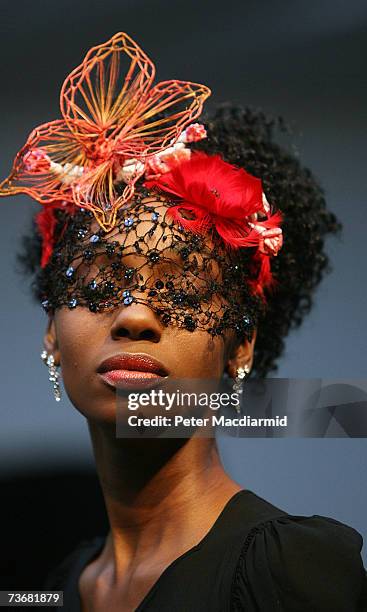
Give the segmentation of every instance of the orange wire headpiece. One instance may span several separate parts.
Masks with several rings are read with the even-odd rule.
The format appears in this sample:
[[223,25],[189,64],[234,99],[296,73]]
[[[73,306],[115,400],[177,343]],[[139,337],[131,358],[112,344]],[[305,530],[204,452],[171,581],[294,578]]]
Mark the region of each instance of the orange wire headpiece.
[[[155,67],[153,63],[137,44],[126,33],[117,33],[107,42],[91,49],[83,61],[66,79],[61,89],[60,100],[62,119],[49,122],[34,129],[25,144],[16,156],[11,174],[0,185],[0,196],[5,196],[26,193],[42,204],[51,204],[59,202],[71,203],[92,211],[100,226],[107,232],[116,225],[116,214],[133,196],[135,182],[149,169],[154,176],[154,168],[162,163],[160,155],[181,146],[185,129],[201,114],[203,103],[211,93],[209,87],[191,82],[175,80],[164,81],[153,86]],[[120,69],[121,59],[129,59],[129,64],[125,75]],[[200,126],[194,126],[194,140],[200,139]]]

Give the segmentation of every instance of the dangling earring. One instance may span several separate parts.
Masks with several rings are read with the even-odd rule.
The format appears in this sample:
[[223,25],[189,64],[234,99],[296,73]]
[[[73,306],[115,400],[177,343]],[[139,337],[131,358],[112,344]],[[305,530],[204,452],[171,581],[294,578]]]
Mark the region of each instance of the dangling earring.
[[42,360],[48,368],[49,374],[49,379],[52,384],[54,397],[56,401],[61,401],[61,394],[59,382],[59,377],[60,377],[53,355],[44,350],[40,356]]
[[[249,373],[250,371],[250,367],[247,363],[244,367],[238,367],[236,371],[236,378],[234,379],[233,386],[233,390],[241,396],[243,393],[243,384],[244,380]],[[238,414],[241,414],[241,407],[240,403],[235,407]]]

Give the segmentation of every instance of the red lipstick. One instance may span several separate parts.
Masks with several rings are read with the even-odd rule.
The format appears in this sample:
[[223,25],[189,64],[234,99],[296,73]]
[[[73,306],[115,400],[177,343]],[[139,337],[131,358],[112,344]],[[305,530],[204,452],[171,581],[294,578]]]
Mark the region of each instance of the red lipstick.
[[168,371],[163,364],[151,356],[143,353],[121,353],[105,360],[101,363],[97,370],[103,380],[109,385],[117,388],[132,389],[151,387],[161,382],[164,378],[168,376]]

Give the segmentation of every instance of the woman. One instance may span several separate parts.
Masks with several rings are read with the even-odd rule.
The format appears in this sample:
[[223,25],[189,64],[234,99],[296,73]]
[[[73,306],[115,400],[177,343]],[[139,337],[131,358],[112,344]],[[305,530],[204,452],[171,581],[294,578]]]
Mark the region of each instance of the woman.
[[[233,380],[236,392],[247,375],[265,376],[274,369],[290,326],[299,324],[311,306],[312,295],[328,263],[323,247],[324,236],[340,229],[335,216],[326,209],[323,195],[309,171],[272,141],[275,124],[259,113],[225,105],[200,123],[195,123],[210,92],[204,85],[172,80],[153,86],[154,65],[128,35],[119,33],[106,43],[89,51],[83,63],[68,76],[61,90],[62,119],[36,128],[16,158],[11,176],[0,185],[1,195],[27,193],[44,205],[36,217],[32,235],[25,239],[22,261],[34,277],[33,290],[49,315],[42,356],[49,370],[55,400],[60,400],[59,364],[65,388],[73,404],[87,418],[110,525],[109,535],[84,542],[47,578],[44,589],[63,590],[65,611],[137,610],[201,611],[246,610],[362,611],[367,607],[366,576],[360,556],[362,538],[354,529],[328,517],[290,515],[240,486],[224,471],[213,436],[202,434],[200,425],[187,437],[116,436],[116,419],[125,422],[128,392],[164,388],[172,380],[210,380],[218,383],[226,372]],[[127,76],[121,81],[120,62],[129,57]],[[151,417],[155,408],[149,404],[138,412]]]

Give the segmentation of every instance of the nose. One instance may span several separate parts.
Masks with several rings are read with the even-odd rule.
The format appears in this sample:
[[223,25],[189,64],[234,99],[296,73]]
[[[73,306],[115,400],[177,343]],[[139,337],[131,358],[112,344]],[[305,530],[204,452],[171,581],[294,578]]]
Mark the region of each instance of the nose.
[[118,310],[111,326],[111,335],[113,339],[117,339],[125,337],[130,339],[139,340],[146,340],[157,343],[161,337],[163,326],[159,319],[157,314],[150,308],[143,304],[134,303],[128,306],[123,306]]

